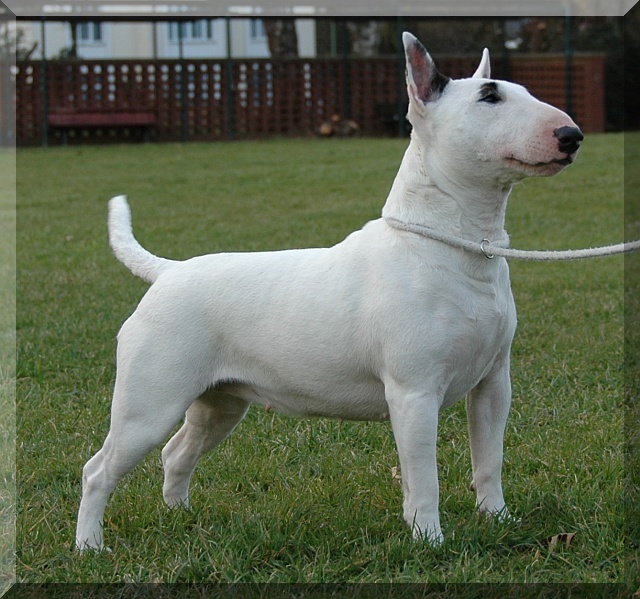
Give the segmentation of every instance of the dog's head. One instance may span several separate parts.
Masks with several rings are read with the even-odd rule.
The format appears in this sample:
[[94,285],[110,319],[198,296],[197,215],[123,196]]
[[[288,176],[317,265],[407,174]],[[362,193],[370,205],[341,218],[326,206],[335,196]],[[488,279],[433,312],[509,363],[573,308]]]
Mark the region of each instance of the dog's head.
[[[562,111],[536,99],[522,86],[509,82],[491,79],[489,51],[485,49],[479,66],[471,78],[454,80],[439,73],[431,57],[423,46],[412,34],[404,32],[403,37],[407,66],[407,87],[409,99],[408,118],[413,127],[414,135],[418,136],[426,149],[433,168],[441,164],[443,172],[482,173],[483,177],[507,185],[527,176],[543,176],[554,175],[573,162],[578,152],[583,135],[570,117]],[[432,140],[437,140],[437,147],[432,147]]]

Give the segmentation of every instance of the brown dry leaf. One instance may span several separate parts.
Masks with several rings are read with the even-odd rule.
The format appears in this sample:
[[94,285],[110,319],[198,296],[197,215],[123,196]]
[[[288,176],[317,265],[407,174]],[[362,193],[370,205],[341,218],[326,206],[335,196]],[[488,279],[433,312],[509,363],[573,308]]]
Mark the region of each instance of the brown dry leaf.
[[400,469],[400,468],[395,466],[391,468],[392,480],[398,484],[401,484],[402,480]]
[[577,533],[560,533],[548,539],[548,545],[549,551],[553,552],[556,548],[559,543],[563,543],[567,549],[574,539]]

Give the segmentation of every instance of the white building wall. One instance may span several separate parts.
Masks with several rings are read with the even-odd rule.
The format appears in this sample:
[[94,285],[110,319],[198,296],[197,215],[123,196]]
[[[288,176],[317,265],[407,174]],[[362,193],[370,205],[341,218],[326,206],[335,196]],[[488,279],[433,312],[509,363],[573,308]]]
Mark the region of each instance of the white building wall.
[[296,26],[298,38],[298,46],[299,56],[302,58],[313,58],[317,56],[316,41],[316,24],[314,19],[298,19],[296,22]]
[[[197,29],[206,33],[199,39],[193,37],[194,30],[192,24],[188,23],[184,24],[183,29],[182,51],[185,58],[221,58],[226,56],[226,29],[224,19],[211,19],[208,25],[201,23]],[[155,24],[157,54],[158,58],[170,58],[177,59],[180,55],[180,47],[178,27],[178,23],[159,22]],[[206,36],[208,28],[210,28],[211,37]]]
[[[77,55],[81,58],[87,59],[118,58],[114,51],[119,52],[129,48],[123,48],[118,39],[118,32],[121,28],[116,25],[112,23],[102,23],[98,24],[90,23],[83,23],[77,27]],[[71,28],[69,24],[66,29],[65,47],[70,48],[72,44]],[[100,33],[98,40],[93,37],[96,27]],[[129,46],[134,40],[127,39],[126,45]],[[114,25],[118,28],[114,31]],[[82,36],[88,36],[87,40]]]
[[129,58],[152,59],[154,56],[154,27],[152,23],[110,23],[113,32],[111,40],[111,55],[109,58],[124,59]]
[[[101,39],[82,39],[79,34],[77,52],[79,57],[87,59],[179,58],[179,45],[175,23],[172,36],[169,22],[147,23],[101,22]],[[252,22],[249,18],[235,18],[230,20],[231,34],[231,52],[233,58],[266,58],[270,56],[264,28],[259,21]],[[187,29],[183,39],[183,54],[185,58],[225,58],[227,54],[227,24],[224,18],[210,19],[211,35],[195,39],[190,24],[186,25]],[[72,44],[71,27],[68,22],[49,21],[45,25],[45,37],[46,59],[55,59]],[[303,59],[316,56],[315,25],[314,19],[297,19],[296,23],[299,54]],[[32,21],[22,21],[17,24],[25,33],[24,45],[29,48],[35,42],[39,43],[31,59],[42,59],[42,22]],[[92,38],[91,31],[84,30]]]
[[69,24],[62,22],[54,22],[46,23],[45,30],[44,45],[43,43],[41,22],[18,22],[17,27],[25,32],[24,46],[30,48],[34,42],[38,44],[32,58],[42,59],[43,48],[46,49],[46,58],[51,59],[57,58],[62,50],[67,46],[67,40]]

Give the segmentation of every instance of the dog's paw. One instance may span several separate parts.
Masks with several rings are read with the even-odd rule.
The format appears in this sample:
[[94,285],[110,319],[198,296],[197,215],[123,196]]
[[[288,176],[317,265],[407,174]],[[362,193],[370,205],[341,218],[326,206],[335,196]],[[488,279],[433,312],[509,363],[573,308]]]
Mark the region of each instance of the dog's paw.
[[439,524],[425,524],[421,527],[415,521],[412,526],[412,535],[415,541],[426,543],[432,547],[438,547],[442,545],[444,541],[444,537]]
[[502,512],[497,515],[500,522],[513,526],[518,526],[522,524],[522,519],[516,516],[511,513],[505,508]]
[[165,496],[164,500],[167,506],[172,509],[183,509],[190,510],[190,502],[189,498]]
[[112,554],[112,549],[108,547],[104,546],[92,546],[85,542],[82,545],[76,542],[74,547],[77,553],[81,555],[99,553]]
[[496,510],[492,510],[482,509],[482,507],[478,507],[478,515],[486,518],[490,518],[495,519],[499,522],[505,524],[512,525],[516,526],[521,524],[522,520],[513,515],[507,508],[505,504],[502,509]]

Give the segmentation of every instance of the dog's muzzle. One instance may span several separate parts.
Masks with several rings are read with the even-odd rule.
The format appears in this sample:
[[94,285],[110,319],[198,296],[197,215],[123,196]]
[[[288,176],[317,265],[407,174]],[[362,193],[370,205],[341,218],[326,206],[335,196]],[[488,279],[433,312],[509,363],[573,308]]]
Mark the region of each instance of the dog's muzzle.
[[579,149],[580,143],[584,140],[584,136],[579,128],[575,127],[564,126],[554,130],[554,135],[558,140],[558,148],[560,152],[568,154],[573,154]]

